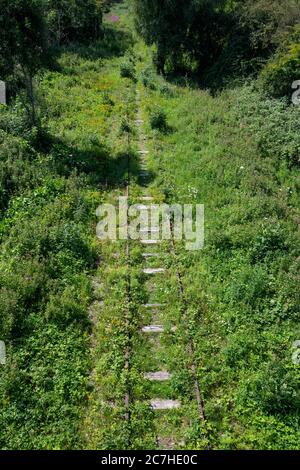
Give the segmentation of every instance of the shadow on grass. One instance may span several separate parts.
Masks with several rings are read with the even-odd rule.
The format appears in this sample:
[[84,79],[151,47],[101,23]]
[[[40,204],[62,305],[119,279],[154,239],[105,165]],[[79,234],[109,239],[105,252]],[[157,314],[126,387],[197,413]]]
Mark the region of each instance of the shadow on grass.
[[[133,46],[134,41],[131,33],[123,30],[119,30],[111,26],[105,25],[102,38],[94,42],[83,44],[74,42],[57,51],[56,64],[58,59],[63,53],[68,52],[72,53],[83,59],[93,61],[101,59],[111,59],[115,57],[122,57],[126,52],[129,49]],[[57,64],[55,68],[59,67]]]
[[254,57],[248,46],[239,42],[237,38],[232,37],[221,53],[216,57],[215,61],[204,68],[199,70],[195,73],[187,71],[177,70],[165,75],[165,79],[170,83],[174,84],[181,87],[186,87],[197,90],[205,90],[211,93],[213,96],[224,90],[234,88],[250,80],[256,79],[260,71],[270,56],[267,52],[258,57]]
[[131,149],[114,154],[110,148],[102,143],[96,138],[81,143],[82,148],[73,146],[45,132],[40,137],[39,147],[50,156],[50,163],[53,172],[61,176],[68,177],[75,172],[86,175],[88,184],[95,185],[100,185],[106,188],[124,187],[129,179],[140,180],[141,168],[141,157]]
[[173,134],[176,130],[176,128],[175,127],[168,124],[167,124],[161,129],[161,133],[164,135],[168,135]]

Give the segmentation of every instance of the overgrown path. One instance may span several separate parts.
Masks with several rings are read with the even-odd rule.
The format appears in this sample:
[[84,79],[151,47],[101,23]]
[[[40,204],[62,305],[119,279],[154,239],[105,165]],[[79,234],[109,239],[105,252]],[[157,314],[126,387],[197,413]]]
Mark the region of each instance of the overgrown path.
[[[145,223],[140,240],[125,240],[101,242],[101,255],[99,269],[93,283],[95,300],[90,309],[90,315],[94,326],[91,347],[93,359],[93,370],[91,376],[91,393],[82,430],[85,448],[128,449],[167,449],[188,448],[191,444],[190,435],[194,435],[194,429],[199,429],[197,435],[202,441],[203,448],[209,447],[202,397],[195,366],[191,338],[186,334],[187,308],[179,268],[176,262],[176,244],[173,240],[161,241],[160,225]],[[156,176],[149,168],[150,153],[148,149],[145,107],[145,90],[142,83],[127,79],[127,92],[122,96],[123,116],[123,136],[120,141],[127,166],[124,189],[107,190],[104,202],[110,202],[114,204],[136,204],[142,218],[148,222],[149,209],[165,201],[164,192],[155,185]],[[143,61],[137,62],[138,44],[130,59],[138,72],[138,68],[144,66]],[[127,220],[119,216],[119,229],[126,231]]]
[[[167,242],[161,242],[161,227],[153,222],[150,226],[150,208],[155,209],[164,198],[163,192],[152,197],[147,184],[149,180],[147,140],[141,108],[141,102],[142,90],[137,87],[136,97],[137,103],[138,151],[140,155],[141,169],[140,174],[141,182],[145,187],[143,195],[140,199],[140,209],[144,215],[145,223],[145,228],[141,230],[144,236],[141,245],[146,248],[142,254],[142,271],[144,275],[145,292],[147,299],[141,306],[141,318],[144,322],[141,331],[142,336],[141,341],[145,349],[146,356],[142,356],[139,366],[149,389],[150,405],[154,413],[154,425],[157,447],[164,449],[174,449],[186,446],[186,436],[188,417],[184,410],[184,401],[180,400],[173,385],[178,375],[178,368],[173,356],[175,349],[179,355],[183,355],[182,360],[194,386],[195,395],[191,394],[191,406],[194,406],[193,400],[197,401],[200,420],[205,432],[206,421],[202,397],[194,363],[192,338],[183,338],[182,331],[186,317],[186,301],[184,297],[184,291],[178,266],[176,264],[176,244],[173,237]],[[178,316],[172,317],[168,312],[170,305],[171,297],[175,295],[178,311]],[[169,289],[163,289],[163,283],[169,284]]]
[[[297,282],[293,241],[297,238],[292,227],[296,172],[281,162],[275,166],[270,152],[269,129],[265,119],[272,108],[270,102],[246,86],[212,97],[208,92],[170,83],[156,75],[148,48],[136,38],[133,47],[115,63],[115,73],[126,75],[120,81],[121,134],[115,133],[117,147],[130,178],[124,178],[122,187],[108,187],[102,201],[118,204],[119,197],[129,196],[128,204],[138,204],[145,214],[149,206],[161,203],[205,203],[206,246],[204,250],[190,254],[181,242],[157,240],[157,225],[144,232],[145,240],[101,242],[101,262],[96,277],[95,302],[91,309],[94,322],[93,367],[90,395],[83,427],[85,447],[95,449],[195,449],[296,448],[298,434],[293,419],[297,405],[289,397],[296,393],[297,370],[291,363],[289,345],[295,337],[296,325],[284,312],[288,309],[292,318],[297,309]],[[275,106],[274,120],[284,123],[287,115],[292,121],[294,111],[287,111],[281,104],[271,103]],[[290,387],[279,398],[276,391],[286,380]],[[127,11],[123,11],[128,30],[132,30]],[[289,287],[284,289],[280,280],[288,276]],[[281,398],[286,405],[285,412],[281,414]],[[263,160],[259,152],[263,145],[266,153]],[[284,187],[294,187],[294,192],[282,191]],[[290,241],[288,245],[284,236],[286,232]]]
[[[153,59],[154,47],[148,47],[136,36],[128,1],[113,2],[113,11],[105,16],[102,39],[88,44],[72,44],[60,50],[56,66],[39,74],[36,81],[39,112],[45,132],[36,132],[26,119],[21,98],[0,109],[0,165],[1,221],[0,290],[1,295],[0,338],[6,345],[6,364],[0,368],[0,447],[4,449],[242,449],[300,449],[299,394],[299,245],[299,124],[300,108],[285,100],[268,97],[255,79],[223,89],[213,96],[184,77],[163,77],[157,74]],[[151,204],[205,204],[205,249],[190,253],[180,241],[157,243],[157,226],[142,234],[149,240],[96,240],[96,208],[106,203],[118,206],[120,197],[129,197],[128,204],[138,203],[146,214]],[[126,226],[126,218],[117,220],[120,228]]]

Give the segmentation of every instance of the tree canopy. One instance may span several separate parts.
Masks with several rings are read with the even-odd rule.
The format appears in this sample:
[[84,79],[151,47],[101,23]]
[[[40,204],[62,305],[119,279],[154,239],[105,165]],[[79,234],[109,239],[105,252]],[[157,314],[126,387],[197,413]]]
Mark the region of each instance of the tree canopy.
[[196,72],[201,74],[205,73],[213,66],[213,76],[231,71],[237,74],[239,69],[248,72],[258,71],[262,65],[278,49],[291,38],[291,34],[300,22],[300,0],[294,0],[179,0],[133,0],[136,28],[148,44],[155,44],[157,48],[157,67],[159,72],[178,71]]

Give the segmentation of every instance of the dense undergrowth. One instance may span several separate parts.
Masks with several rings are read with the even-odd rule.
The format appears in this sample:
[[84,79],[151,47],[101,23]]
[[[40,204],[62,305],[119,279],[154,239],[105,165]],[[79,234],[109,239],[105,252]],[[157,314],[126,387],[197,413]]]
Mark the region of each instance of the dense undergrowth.
[[[152,365],[149,351],[136,332],[141,328],[138,306],[147,300],[141,273],[141,251],[134,247],[129,267],[124,245],[99,244],[95,239],[96,208],[103,201],[110,202],[123,193],[128,176],[128,162],[131,158],[132,191],[136,190],[138,163],[135,152],[133,122],[136,117],[135,88],[139,88],[151,153],[150,160],[152,182],[149,191],[169,202],[205,204],[205,248],[197,253],[189,253],[177,245],[177,263],[182,275],[188,307],[185,318],[180,317],[173,260],[166,256],[165,262],[171,274],[159,284],[160,292],[174,299],[164,313],[167,324],[178,317],[179,325],[175,340],[168,343],[170,358],[161,357],[162,364],[171,366],[174,379],[168,391],[183,402],[182,415],[174,415],[167,424],[162,417],[161,425],[166,427],[166,434],[181,428],[179,435],[183,447],[204,449],[207,443],[197,415],[187,363],[190,359],[184,352],[187,331],[195,344],[195,361],[205,404],[211,447],[217,449],[299,449],[299,366],[292,362],[292,343],[299,338],[299,142],[298,125],[300,111],[285,99],[270,98],[264,90],[277,89],[277,78],[282,79],[281,64],[289,63],[290,54],[297,56],[298,50],[287,45],[275,56],[259,80],[253,79],[212,95],[191,85],[186,77],[184,87],[158,76],[152,61],[153,49],[136,39],[133,51],[132,25],[126,4],[120,4],[112,11],[121,18],[116,25],[105,25],[103,38],[92,45],[70,45],[60,50],[57,67],[37,75],[40,129],[31,126],[21,99],[15,98],[8,108],[0,108],[0,197],[1,219],[0,291],[1,299],[0,338],[7,344],[7,364],[0,375],[0,448],[5,449],[103,449],[156,448],[152,412],[145,401],[153,392],[145,386],[142,372]],[[126,371],[124,352],[128,339],[125,318],[129,311],[133,349],[131,372]],[[130,428],[124,421],[124,393],[129,384],[133,394]],[[291,66],[283,69],[289,82],[298,66],[292,57]],[[128,305],[127,282],[131,284],[132,297]],[[278,95],[288,93],[289,84]]]
[[79,430],[83,405],[88,393],[88,380],[91,366],[89,352],[91,325],[88,308],[93,298],[91,275],[97,265],[100,254],[95,235],[95,210],[102,200],[105,188],[124,184],[127,156],[122,152],[121,121],[126,115],[128,80],[121,80],[119,72],[119,57],[125,53],[132,40],[128,33],[107,25],[103,39],[93,46],[67,46],[60,54],[58,71],[47,71],[40,75],[37,88],[40,107],[41,129],[32,128],[22,104],[18,99],[7,108],[0,109],[0,144],[1,180],[0,193],[1,215],[0,228],[1,240],[0,275],[1,301],[0,337],[7,345],[7,366],[1,370],[0,417],[1,430],[0,447],[4,449],[51,449],[78,448],[82,445]]

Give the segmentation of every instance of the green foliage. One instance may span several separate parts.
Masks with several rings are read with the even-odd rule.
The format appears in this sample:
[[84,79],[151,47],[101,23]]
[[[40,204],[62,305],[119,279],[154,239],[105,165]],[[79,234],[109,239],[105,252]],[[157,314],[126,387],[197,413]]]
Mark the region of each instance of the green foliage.
[[103,97],[103,104],[111,106],[114,106],[115,103],[114,102],[110,96],[107,92],[104,92]]
[[267,413],[278,415],[279,414],[286,414],[296,412],[299,410],[300,402],[300,397],[298,384],[299,378],[299,371],[287,364],[272,362],[263,367],[262,367],[252,382],[248,384],[247,395],[247,399],[251,398],[258,403],[261,408]]
[[77,423],[80,418],[79,405],[86,397],[85,386],[87,379],[86,371],[88,366],[88,346],[86,338],[75,325],[61,329],[53,323],[46,322],[40,315],[30,315],[30,326],[36,333],[20,339],[15,349],[14,358],[5,371],[1,373],[0,382],[1,397],[0,404],[0,422],[2,430],[0,440],[0,447],[7,449],[29,450],[36,449],[58,449],[79,448]]
[[[45,315],[48,321],[56,324],[63,329],[74,323],[78,323],[85,327],[89,325],[86,313],[91,294],[89,283],[84,276],[72,276],[72,285],[68,285],[63,291],[50,297],[49,302],[45,311]],[[70,257],[66,259],[66,251],[62,250],[60,253],[64,255],[63,263],[67,266],[68,261],[73,260]]]
[[[277,49],[277,57],[271,61],[264,73],[264,79],[277,97],[286,93],[287,79],[290,84],[298,72],[298,38],[291,42],[291,37],[299,24],[300,20],[299,0],[283,2],[279,0],[246,0],[228,1],[224,0],[204,1],[200,0],[163,2],[146,0],[133,0],[137,30],[148,44],[156,44],[156,55],[154,62],[160,73],[178,72],[200,75],[206,86],[219,87],[241,76],[256,74]],[[282,54],[282,46],[285,42],[291,46]]]
[[152,129],[163,131],[167,128],[167,117],[165,111],[161,108],[157,106],[150,110],[150,124]]
[[102,34],[101,26],[103,2],[98,0],[81,0],[63,1],[52,0],[48,1],[40,0],[19,0],[13,1],[1,0],[0,37],[0,72],[1,78],[6,80],[10,95],[15,95],[22,86],[26,91],[24,103],[33,126],[37,126],[39,122],[37,114],[37,100],[33,76],[46,67],[52,67],[56,66],[53,53],[53,45],[65,44],[74,41],[86,42],[99,39]]
[[134,0],[136,24],[137,29],[148,45],[155,44],[157,48],[157,54],[155,60],[155,64],[159,73],[171,72],[175,70],[184,71],[194,71],[200,67],[204,67],[217,54],[220,47],[221,40],[220,36],[223,29],[225,0],[215,0],[210,2],[178,0],[170,2],[163,2],[148,0]]
[[34,167],[30,162],[37,161],[37,154],[27,142],[21,138],[10,135],[0,130],[0,150],[1,148],[0,159],[1,170],[0,177],[0,204],[1,210],[5,209],[8,205],[10,199],[13,194],[31,187],[35,184],[38,179],[42,177],[40,169]]
[[140,78],[144,86],[149,88],[151,89],[155,89],[155,76],[153,72],[152,67],[146,67],[148,68],[143,69],[141,73]]
[[0,41],[1,45],[0,54],[0,72],[2,76],[6,77],[12,74],[17,66],[25,69],[25,73],[31,76],[38,71],[48,58],[48,52],[45,33],[45,24],[42,11],[42,3],[38,0],[27,0],[13,1],[1,0],[1,11],[2,11],[0,27]]
[[71,41],[83,41],[96,40],[101,36],[102,10],[103,2],[98,0],[51,0],[46,3],[44,11],[50,36],[50,40],[56,44],[60,44],[67,43]]
[[[266,97],[253,85],[226,90],[214,96],[204,91],[167,84],[144,59],[151,51],[138,42],[140,63],[125,49],[133,44],[123,3],[115,7],[124,14],[120,26],[104,27],[104,40],[91,46],[73,45],[60,54],[58,70],[43,73],[45,18],[52,44],[99,38],[102,2],[76,0],[43,2],[43,13],[37,0],[3,1],[0,58],[0,71],[17,85],[20,78],[16,65],[19,60],[31,77],[39,71],[38,90],[42,98],[44,131],[35,129],[19,95],[10,107],[0,109],[0,202],[1,215],[0,296],[1,300],[0,337],[7,343],[8,361],[0,376],[0,447],[4,449],[99,449],[155,448],[157,429],[166,436],[174,435],[189,448],[205,448],[208,440],[196,410],[186,337],[192,338],[197,369],[214,449],[299,449],[299,367],[293,364],[291,346],[299,336],[299,189],[298,174],[300,142],[298,133],[299,108],[286,106],[286,100]],[[138,306],[148,301],[141,266],[141,248],[134,247],[130,271],[123,244],[101,244],[101,264],[91,287],[91,280],[100,252],[95,240],[95,209],[104,198],[114,199],[122,193],[128,170],[128,138],[136,118],[135,77],[140,76],[144,87],[140,87],[142,114],[149,115],[150,166],[157,176],[150,189],[170,202],[204,203],[206,208],[206,243],[203,251],[191,254],[176,243],[177,257],[188,304],[183,318],[174,263],[168,255],[163,261],[169,272],[158,281],[154,300],[168,305],[162,315],[167,329],[176,321],[178,330],[165,336],[157,352],[161,368],[168,366],[173,374],[169,384],[146,384],[141,371],[157,370],[157,362],[139,331],[145,319]],[[278,82],[298,78],[298,39],[285,39],[298,20],[298,2],[261,1],[225,2],[135,0],[138,27],[148,44],[157,44],[156,62],[159,72],[208,70],[220,58],[253,71],[273,54],[281,40],[288,41],[262,73],[266,89],[282,94],[288,92]],[[144,401],[159,396],[179,397],[183,405],[175,414],[155,416]],[[128,384],[132,391],[131,430],[124,421],[124,394]],[[130,372],[125,368],[125,352],[130,332],[133,347]],[[23,14],[15,29],[16,13],[18,7]],[[127,292],[129,276],[132,296],[128,304]],[[123,319],[129,314],[130,331]],[[138,198],[140,189],[133,185],[134,193]],[[28,57],[27,45],[35,53]],[[91,321],[96,324],[91,337]]]
[[168,85],[164,83],[160,87],[160,93],[165,96],[168,97],[174,97],[174,92],[172,88]]
[[127,134],[131,134],[132,132],[132,128],[130,124],[126,118],[123,118],[121,122],[120,131],[123,135],[123,133]]
[[299,0],[291,0],[284,2],[280,0],[248,0],[238,2],[237,15],[240,27],[249,34],[250,48],[257,55],[264,55],[274,51],[275,48],[279,46],[288,39],[294,27],[300,20],[299,5]]
[[[253,87],[244,87],[242,92],[239,96],[239,107],[241,112],[245,112],[245,120],[256,136],[256,143],[260,155],[263,159],[273,158],[274,164],[276,161],[277,169],[281,162],[286,162],[290,167],[299,165],[299,155],[300,143],[299,134],[297,131],[297,124],[300,116],[299,107],[295,106],[287,107],[286,99],[276,100],[268,97],[264,97],[261,92],[253,90]],[[250,110],[247,101],[252,97],[256,97],[252,102],[252,106]]]
[[31,142],[31,136],[37,131],[34,129],[32,129],[30,120],[28,119],[28,115],[21,100],[18,97],[11,106],[6,108],[2,107],[0,111],[0,128],[8,133],[12,134],[16,136],[22,137]]
[[[151,169],[158,175],[157,184],[164,191],[169,202],[196,202],[205,204],[205,248],[198,254],[187,254],[184,247],[176,246],[188,303],[188,320],[185,324],[193,338],[207,418],[211,428],[213,447],[219,449],[299,449],[298,391],[299,367],[292,362],[292,344],[299,335],[299,290],[296,285],[299,274],[298,248],[300,241],[297,229],[299,189],[297,181],[299,149],[298,135],[299,107],[288,106],[285,99],[274,99],[264,95],[259,87],[254,83],[225,90],[214,97],[205,91],[177,86],[172,97],[166,97],[157,90],[145,89],[145,112],[153,102],[166,111],[173,133],[152,133]],[[203,445],[199,431],[188,434],[194,445]]]
[[253,262],[259,262],[264,261],[267,256],[275,257],[274,256],[277,250],[283,250],[287,248],[286,243],[286,234],[278,227],[267,226],[262,228],[261,233],[258,233],[251,247],[251,258]]
[[[245,0],[230,3],[225,9],[224,26],[221,32],[221,38],[220,47],[215,61],[205,72],[205,83],[210,86],[223,86],[242,77],[251,76],[256,76],[278,49],[278,56],[282,55],[282,45],[288,42],[295,27],[300,22],[299,7],[299,0],[294,0],[283,2],[279,0]],[[277,62],[272,60],[265,73],[266,80],[269,74],[276,74]],[[278,97],[278,90],[283,86],[291,86],[279,84],[280,77],[273,85]],[[270,82],[273,77],[269,76]]]
[[[118,57],[128,43],[118,44],[123,34],[110,30],[103,42],[92,46],[74,45],[64,52],[60,51],[59,66],[56,71],[40,71],[37,90],[43,107],[40,114],[44,129],[35,129],[19,95],[0,111],[0,189],[1,219],[0,293],[1,303],[0,337],[7,345],[7,365],[1,369],[0,386],[0,420],[1,428],[0,447],[7,449],[75,449],[83,446],[80,425],[89,390],[91,317],[89,309],[94,295],[91,285],[91,277],[99,256],[99,246],[95,237],[95,211],[102,199],[102,188],[117,184],[124,185],[127,158],[123,157],[122,150],[127,147],[127,138],[118,132],[125,115],[131,124],[134,91],[127,89],[128,82],[120,79],[118,72],[121,61]],[[75,4],[83,8],[75,14],[83,16],[74,20],[72,33],[62,36],[62,42],[80,38],[84,31],[81,27],[84,20],[83,9],[93,2],[48,2],[62,7],[67,15]],[[99,59],[99,53],[102,57],[109,56],[109,60]]]
[[135,68],[134,64],[131,60],[127,59],[123,61],[120,66],[120,74],[122,78],[128,78],[134,81],[136,80],[135,72]]
[[1,0],[1,8],[2,14],[0,20],[0,71],[1,77],[5,79],[12,88],[18,88],[21,82],[26,91],[26,108],[32,125],[37,126],[36,105],[33,83],[33,78],[35,74],[46,66],[50,64],[51,60],[51,55],[49,46],[47,42],[45,20],[43,14],[43,3],[39,0],[27,0],[13,1]]
[[264,68],[261,73],[261,79],[264,89],[272,96],[278,97],[285,96],[290,98],[292,93],[292,84],[294,81],[299,79],[300,73],[300,46],[298,43],[294,43],[289,46],[287,51],[282,53],[278,53]]

